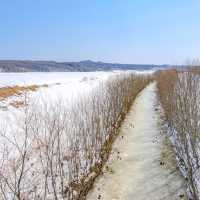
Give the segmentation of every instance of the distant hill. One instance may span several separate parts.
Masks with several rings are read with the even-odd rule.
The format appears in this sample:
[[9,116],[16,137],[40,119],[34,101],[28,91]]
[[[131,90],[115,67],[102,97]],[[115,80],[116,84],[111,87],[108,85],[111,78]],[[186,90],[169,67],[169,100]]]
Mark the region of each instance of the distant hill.
[[0,60],[0,72],[82,72],[97,71],[101,71],[122,70],[149,70],[155,68],[165,68],[169,66],[167,65],[154,65],[150,64],[146,65],[140,64],[126,64],[110,63],[96,62],[88,60],[79,62],[65,62],[45,61],[32,61],[4,60]]

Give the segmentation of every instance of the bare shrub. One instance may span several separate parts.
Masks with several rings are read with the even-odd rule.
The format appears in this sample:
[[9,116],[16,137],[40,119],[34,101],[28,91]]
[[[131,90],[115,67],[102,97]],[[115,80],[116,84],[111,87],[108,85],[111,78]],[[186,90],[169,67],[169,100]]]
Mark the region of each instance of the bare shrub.
[[157,76],[158,86],[158,93],[163,109],[164,107],[165,115],[166,119],[171,132],[173,136],[173,140],[179,162],[179,165],[182,171],[188,182],[189,194],[195,199],[200,199],[200,193],[199,180],[200,173],[199,169],[200,165],[199,158],[200,160],[200,134],[199,136],[200,125],[199,121],[200,117],[200,108],[199,104],[200,100],[200,77],[196,70],[190,68],[186,70],[182,71],[177,71],[173,70],[160,72]]
[[20,108],[23,114],[17,126],[1,129],[1,138],[4,142],[1,143],[3,149],[0,155],[0,199],[16,199],[21,200],[36,199],[40,200],[51,199],[66,199],[71,200],[84,199],[94,180],[99,174],[104,164],[107,160],[114,140],[117,135],[119,126],[127,113],[133,101],[137,95],[151,80],[150,76],[140,75],[136,75],[129,73],[117,75],[113,78],[105,82],[103,82],[87,96],[82,96],[77,100],[69,104],[72,106],[66,106],[67,103],[62,101],[52,104],[48,104],[45,102],[38,101],[31,105],[28,101],[26,106]]

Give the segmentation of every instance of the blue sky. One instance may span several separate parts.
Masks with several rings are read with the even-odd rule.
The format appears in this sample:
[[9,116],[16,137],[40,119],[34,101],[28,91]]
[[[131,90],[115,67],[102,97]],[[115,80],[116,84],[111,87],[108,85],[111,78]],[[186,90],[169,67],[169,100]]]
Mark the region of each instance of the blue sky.
[[98,61],[110,62],[133,63],[151,63],[160,64],[164,63],[175,64],[184,63],[187,59],[200,58],[200,0],[100,0],[0,0],[0,59],[20,59],[45,60],[68,61],[76,61],[90,59]]

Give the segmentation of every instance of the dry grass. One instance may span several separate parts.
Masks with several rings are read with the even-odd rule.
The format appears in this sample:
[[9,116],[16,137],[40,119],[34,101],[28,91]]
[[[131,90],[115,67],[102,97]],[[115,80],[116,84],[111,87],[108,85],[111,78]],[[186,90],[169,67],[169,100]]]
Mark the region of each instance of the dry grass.
[[[0,88],[0,101],[12,96],[16,96],[20,95],[25,92],[30,92],[30,91],[34,92],[38,90],[41,87],[48,87],[48,85],[46,84],[42,85],[36,85],[24,86],[20,86],[4,87]],[[16,104],[19,105],[19,103]]]
[[169,121],[171,117],[171,116],[174,111],[174,108],[171,102],[171,98],[172,99],[174,95],[173,90],[174,92],[174,88],[178,79],[178,74],[179,72],[175,69],[172,69],[168,70],[158,71],[155,76],[155,77],[157,81],[157,93],[160,101],[165,111],[165,116]]
[[165,119],[167,124],[167,128],[175,141],[174,146],[179,166],[184,176],[187,181],[187,185],[189,193],[193,198],[191,199],[199,199],[199,180],[196,176],[197,172],[200,168],[200,158],[199,153],[200,149],[199,140],[200,139],[199,132],[200,126],[199,122],[200,110],[199,104],[200,98],[200,89],[199,85],[200,81],[200,73],[199,68],[187,68],[180,71],[173,70],[169,70],[161,71],[156,75],[157,81],[157,93],[164,111]]
[[25,102],[23,101],[14,101],[10,103],[10,105],[16,108],[17,108],[21,107],[25,105]]

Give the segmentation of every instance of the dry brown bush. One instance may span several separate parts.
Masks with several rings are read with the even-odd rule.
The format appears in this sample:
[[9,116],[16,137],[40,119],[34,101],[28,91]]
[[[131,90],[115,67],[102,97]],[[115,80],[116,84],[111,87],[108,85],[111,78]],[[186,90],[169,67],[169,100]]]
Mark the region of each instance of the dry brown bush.
[[177,157],[179,161],[179,166],[187,180],[188,181],[189,195],[191,195],[193,199],[198,200],[200,199],[200,190],[198,180],[200,175],[199,171],[200,167],[200,161],[199,163],[200,155],[200,136],[199,132],[200,128],[200,108],[199,104],[200,100],[200,83],[199,68],[189,68],[180,71],[174,70],[167,70],[158,72],[156,76],[157,80],[157,92],[162,106],[164,110],[167,123],[170,131],[173,137],[173,141],[176,152]]
[[[103,166],[107,160],[120,125],[137,95],[151,80],[151,76],[136,75],[128,73],[119,75],[101,84],[91,92],[89,96],[80,97],[78,101],[73,102],[71,107],[66,106],[64,102],[58,102],[54,105],[34,105],[31,107],[24,106],[24,118],[21,122],[20,132],[16,129],[11,132],[15,136],[20,135],[20,140],[16,139],[12,140],[5,130],[0,134],[2,139],[11,145],[2,148],[3,155],[0,160],[2,170],[6,165],[8,170],[0,172],[0,198],[5,199],[16,199],[20,200],[33,199],[53,199],[84,200],[95,179],[101,172]],[[10,167],[8,158],[10,154],[7,150],[10,146],[15,149],[16,155],[19,155]]]

